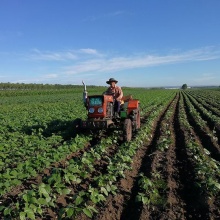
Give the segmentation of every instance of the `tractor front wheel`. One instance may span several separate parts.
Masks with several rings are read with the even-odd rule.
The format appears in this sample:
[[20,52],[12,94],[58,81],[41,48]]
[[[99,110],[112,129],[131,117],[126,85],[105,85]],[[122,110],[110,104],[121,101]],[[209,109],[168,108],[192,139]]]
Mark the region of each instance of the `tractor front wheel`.
[[132,124],[131,119],[125,119],[124,123],[123,132],[123,137],[124,141],[128,141],[127,142],[131,141],[132,137]]

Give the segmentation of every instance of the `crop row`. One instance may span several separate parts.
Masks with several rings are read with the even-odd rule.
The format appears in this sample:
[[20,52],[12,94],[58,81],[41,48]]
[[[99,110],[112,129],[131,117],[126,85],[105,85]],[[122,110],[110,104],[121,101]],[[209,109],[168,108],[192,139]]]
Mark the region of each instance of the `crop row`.
[[[110,198],[115,197],[120,193],[120,180],[126,181],[126,173],[130,172],[133,167],[134,159],[140,149],[146,149],[146,143],[152,142],[145,155],[142,166],[138,172],[138,191],[131,194],[136,195],[136,201],[129,201],[128,209],[133,204],[132,213],[144,220],[146,213],[156,218],[170,209],[176,209],[179,213],[173,214],[169,211],[168,217],[181,218],[193,216],[198,217],[195,211],[199,212],[198,206],[194,206],[187,194],[188,189],[194,201],[204,201],[205,212],[199,216],[207,217],[209,211],[219,212],[209,204],[219,204],[220,184],[219,186],[220,173],[218,136],[209,123],[214,123],[218,126],[218,116],[214,112],[216,107],[202,97],[193,91],[179,92],[167,90],[124,89],[127,94],[132,93],[133,97],[140,99],[141,109],[142,126],[131,142],[122,144],[120,140],[121,131],[116,131],[105,136],[100,136],[95,142],[93,136],[81,133],[74,138],[71,135],[71,125],[74,118],[85,118],[86,114],[82,105],[75,105],[81,101],[81,94],[75,94],[74,99],[69,91],[66,97],[62,94],[19,96],[17,103],[12,96],[4,98],[4,104],[0,112],[0,116],[3,121],[3,125],[0,134],[0,159],[1,177],[0,186],[1,191],[0,204],[0,215],[7,219],[39,219],[57,218],[64,219],[75,218],[79,219],[98,215]],[[200,190],[196,198],[192,190]],[[31,100],[33,96],[35,96],[36,103]],[[178,207],[173,200],[180,202]],[[175,184],[181,188],[172,188]],[[216,104],[218,99],[217,94],[215,98]],[[188,210],[184,209],[184,202]],[[127,202],[124,196],[125,206]],[[212,107],[213,111],[209,112]]]
[[178,95],[170,104],[166,110],[165,110],[164,114],[161,119],[159,127],[160,127],[160,131],[156,140],[154,152],[152,152],[151,157],[152,164],[150,172],[146,173],[140,173],[138,183],[140,189],[136,198],[136,202],[142,202],[149,209],[156,206],[161,207],[165,206],[167,202],[166,198],[167,194],[168,187],[167,182],[168,175],[164,169],[168,168],[164,166],[165,162],[160,161],[160,157],[165,158],[166,152],[170,152],[171,146],[175,144],[172,135],[172,119],[174,114],[176,102],[177,103]]
[[[81,146],[88,140],[84,137],[78,136],[75,140],[69,141],[65,141],[63,137],[58,133],[57,135],[56,131],[50,135],[45,135],[45,127],[35,127],[36,124],[31,124],[36,121],[31,119],[30,122],[30,128],[33,128],[31,133],[25,133],[21,126],[16,127],[13,129],[6,130],[7,125],[3,131],[1,137],[3,141],[2,150],[3,154],[2,159],[2,163],[7,164],[9,168],[2,167],[2,171],[4,171],[2,178],[8,178],[10,183],[2,186],[2,194],[15,185],[21,183],[22,179],[28,179],[31,175],[36,176],[39,171],[51,165],[54,161],[58,161],[65,157],[71,151],[76,150],[81,148],[77,146],[77,142],[81,142]],[[24,113],[29,111],[35,106],[35,110],[38,110],[37,106],[43,108],[43,112],[51,112],[53,116],[53,110],[57,112],[57,107],[61,111],[61,107],[52,103],[53,109],[49,108],[51,110],[46,111],[47,107],[51,106],[44,104],[32,104],[24,106],[15,105],[14,107],[4,119],[6,119],[5,125],[9,122],[8,124],[13,128],[13,124],[11,117],[14,111],[16,106],[17,109],[22,109],[20,112],[16,111],[17,116],[16,119],[22,121]],[[149,103],[151,103],[149,110],[161,103],[165,98],[170,97],[171,93],[170,94],[166,94],[156,101],[151,96]],[[35,111],[37,117],[39,117],[39,121],[44,125],[47,123],[42,123],[44,118],[49,121],[51,119],[38,114],[39,111]],[[8,206],[5,210],[2,205],[1,210],[6,216],[10,214],[12,209]],[[32,215],[28,209],[22,213],[21,216],[28,215]],[[26,136],[26,141],[21,142],[20,137]],[[42,196],[41,192],[43,184],[41,185],[39,193]],[[2,112],[7,111],[6,105]],[[10,139],[12,145],[8,144]],[[13,106],[8,104],[8,108]],[[13,153],[11,153],[10,149],[13,149]],[[24,175],[18,175],[24,172]],[[20,159],[20,162],[15,162]],[[63,109],[63,103],[61,103]],[[47,116],[50,114],[44,114]],[[23,123],[25,125],[25,119]],[[59,117],[59,114],[56,115]],[[29,119],[33,117],[28,118]]]
[[[219,179],[219,161],[215,159],[215,154],[206,149],[210,146],[204,143],[204,137],[209,137],[212,131],[206,129],[207,125],[203,127],[202,119],[199,114],[191,113],[194,111],[192,102],[185,97],[185,92],[180,92],[169,106],[160,110],[160,113],[154,121],[154,129],[151,129],[151,138],[143,142],[139,149],[144,149],[144,151],[138,151],[138,155],[142,152],[142,156],[135,156],[135,160],[133,159],[134,166],[132,166],[133,171],[127,172],[124,180],[118,183],[120,190],[118,194],[109,200],[104,211],[96,219],[103,219],[107,218],[110,212],[112,219],[191,219],[217,219],[219,215],[220,184]],[[204,131],[203,135],[197,135],[199,128]],[[126,185],[132,182],[132,185]]]
[[[142,219],[152,218],[157,219],[162,216],[168,219],[203,218],[208,218],[211,212],[215,216],[220,215],[218,210],[220,195],[220,182],[219,184],[220,174],[219,169],[220,163],[213,158],[211,154],[201,142],[194,132],[196,128],[195,123],[191,124],[189,123],[191,116],[195,121],[199,120],[198,124],[202,125],[199,115],[194,113],[189,117],[190,112],[186,108],[194,109],[192,103],[180,93],[180,97],[175,100],[165,112],[159,123],[159,133],[153,145],[152,151],[149,152],[150,164],[139,174],[138,183],[138,193],[136,197],[136,203],[142,203],[142,206],[135,204],[133,201],[129,206],[133,214],[130,214],[133,218]],[[128,213],[126,217],[130,218]],[[135,207],[133,211],[131,207]]]
[[209,151],[203,146],[201,146],[201,143],[197,141],[195,137],[192,136],[193,133],[192,128],[187,119],[186,114],[183,107],[183,99],[181,99],[180,107],[180,111],[181,113],[179,117],[180,123],[182,127],[184,127],[185,136],[185,141],[187,148],[190,152],[191,157],[193,157],[193,160],[196,165],[195,169],[197,173],[198,187],[199,185],[200,189],[206,191],[209,195],[214,195],[220,192],[220,185],[218,181],[220,177],[220,163],[211,157],[209,156],[211,155]]
[[197,94],[195,94],[192,92],[186,92],[186,94],[188,94],[200,103],[205,108],[213,114],[217,116],[220,116],[220,114],[219,105],[215,102],[209,100],[211,99],[208,99]]
[[198,136],[200,136],[202,142],[204,147],[211,152],[211,154],[214,158],[219,160],[220,158],[220,152],[218,144],[218,138],[216,135],[215,131],[210,129],[208,126],[206,121],[204,121],[201,115],[196,107],[195,108],[193,104],[190,100],[185,94],[183,94],[185,103],[186,103],[187,111],[189,116],[189,120],[195,127],[195,132],[197,132]]

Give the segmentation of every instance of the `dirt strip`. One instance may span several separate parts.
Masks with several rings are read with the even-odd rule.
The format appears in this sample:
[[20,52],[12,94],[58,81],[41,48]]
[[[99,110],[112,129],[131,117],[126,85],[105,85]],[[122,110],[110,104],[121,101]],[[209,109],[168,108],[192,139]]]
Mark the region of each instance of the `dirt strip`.
[[103,208],[100,208],[100,213],[93,218],[99,220],[133,219],[138,219],[138,216],[140,216],[142,207],[141,205],[135,202],[135,199],[138,191],[138,187],[139,173],[143,171],[147,171],[147,173],[151,173],[152,153],[156,150],[154,149],[155,143],[158,138],[160,134],[160,124],[165,113],[167,109],[171,103],[169,105],[163,110],[154,123],[153,130],[151,135],[151,139],[140,148],[137,152],[133,159],[132,170],[125,172],[125,178],[120,180],[120,182],[118,186],[119,190],[118,194],[115,196],[110,196],[107,201]]

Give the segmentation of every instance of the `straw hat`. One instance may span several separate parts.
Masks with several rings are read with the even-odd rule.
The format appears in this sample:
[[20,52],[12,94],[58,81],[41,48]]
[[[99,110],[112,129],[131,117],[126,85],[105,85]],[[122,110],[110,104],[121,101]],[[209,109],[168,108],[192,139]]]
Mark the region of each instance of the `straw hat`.
[[107,84],[111,84],[109,83],[113,82],[117,83],[119,81],[115,80],[117,79],[111,78],[107,81],[106,82]]

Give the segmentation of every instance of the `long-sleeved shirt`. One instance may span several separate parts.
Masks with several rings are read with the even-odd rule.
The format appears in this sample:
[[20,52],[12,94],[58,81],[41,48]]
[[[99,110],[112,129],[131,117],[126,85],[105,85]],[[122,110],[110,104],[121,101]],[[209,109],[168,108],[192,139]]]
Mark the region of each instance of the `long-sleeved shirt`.
[[112,86],[108,87],[108,88],[105,93],[108,94],[114,94],[114,98],[118,101],[120,101],[121,100],[123,96],[123,92],[121,88],[122,87],[120,87],[116,85],[114,86],[116,87],[110,87]]

